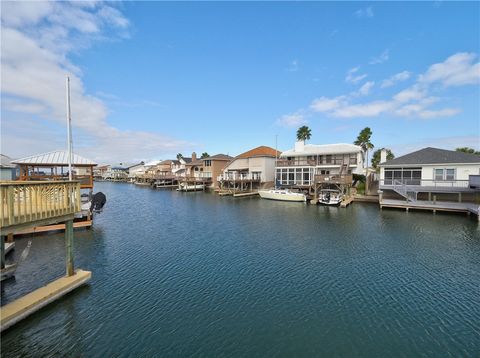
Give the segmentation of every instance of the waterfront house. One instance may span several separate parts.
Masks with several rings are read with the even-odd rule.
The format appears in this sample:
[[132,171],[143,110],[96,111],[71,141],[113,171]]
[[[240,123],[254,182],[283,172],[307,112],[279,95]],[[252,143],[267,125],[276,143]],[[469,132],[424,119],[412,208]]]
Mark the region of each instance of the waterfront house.
[[102,165],[94,168],[93,173],[94,179],[97,180],[103,180],[105,173],[109,171],[111,169],[111,165]]
[[218,154],[201,159],[196,159],[196,153],[192,153],[191,162],[186,164],[186,178],[204,182],[208,185],[214,188],[218,188],[218,177],[226,166],[233,158],[231,156],[223,154]]
[[5,181],[11,180],[15,180],[17,176],[17,172],[18,168],[16,164],[12,164],[12,159],[6,155],[0,154],[0,180]]
[[380,200],[385,199],[407,201],[411,203],[419,201],[429,201],[474,202],[479,200],[479,189],[475,184],[480,177],[480,155],[428,147],[391,160],[386,161],[386,152],[382,150],[380,168],[380,183],[379,188],[382,194]]
[[306,188],[311,188],[316,182],[323,183],[333,183],[351,185],[352,178],[352,174],[364,174],[362,148],[356,145],[343,143],[318,145],[311,144],[307,144],[303,141],[297,141],[294,148],[283,152],[277,162],[276,169],[276,174],[277,184],[283,187]]
[[139,163],[127,166],[128,172],[128,180],[132,183],[139,174],[144,174],[145,172],[145,163],[146,162],[142,161]]
[[104,173],[103,178],[103,180],[118,182],[126,182],[128,179],[128,169],[127,167],[119,166],[112,166]]
[[270,147],[266,146],[259,146],[237,156],[232,160],[228,164],[223,170],[222,174],[217,179],[222,190],[229,190],[242,191],[258,189],[264,187],[273,187],[275,179],[275,167],[276,159],[281,153]]

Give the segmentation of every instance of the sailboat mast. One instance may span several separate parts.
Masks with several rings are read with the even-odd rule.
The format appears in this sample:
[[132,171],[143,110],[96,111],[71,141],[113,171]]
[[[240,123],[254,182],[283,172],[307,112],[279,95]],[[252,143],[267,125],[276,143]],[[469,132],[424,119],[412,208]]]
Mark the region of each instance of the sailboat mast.
[[69,181],[72,181],[72,154],[73,156],[72,149],[72,141],[71,120],[70,99],[70,79],[68,75],[66,78],[66,87],[67,109],[67,135],[68,157],[68,165],[69,177]]

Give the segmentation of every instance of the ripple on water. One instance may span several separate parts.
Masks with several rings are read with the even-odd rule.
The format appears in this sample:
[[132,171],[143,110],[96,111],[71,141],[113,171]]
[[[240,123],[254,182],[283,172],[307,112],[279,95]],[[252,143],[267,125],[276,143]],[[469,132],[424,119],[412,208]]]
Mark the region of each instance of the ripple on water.
[[[462,216],[380,210],[376,206],[356,204],[344,209],[267,201],[254,198],[236,199],[203,193],[182,193],[152,190],[125,184],[98,183],[97,189],[106,193],[108,202],[104,212],[98,216],[92,230],[75,232],[76,265],[93,271],[92,283],[39,312],[2,335],[2,355],[9,357],[22,355],[117,356],[178,356],[185,355],[218,356],[323,355],[354,356],[475,355],[479,350],[480,308],[480,236],[477,222]],[[2,302],[7,302],[63,274],[64,244],[62,235],[35,237],[28,260],[19,270],[16,281],[2,285]],[[17,255],[28,240],[18,240]]]

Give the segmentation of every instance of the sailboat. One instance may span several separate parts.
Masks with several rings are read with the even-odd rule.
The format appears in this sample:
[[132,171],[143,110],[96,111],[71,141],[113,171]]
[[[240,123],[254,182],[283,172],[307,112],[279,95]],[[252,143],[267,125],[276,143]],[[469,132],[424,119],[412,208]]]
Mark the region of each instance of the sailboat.
[[[296,202],[306,202],[307,198],[305,194],[300,192],[296,192],[289,189],[284,189],[278,188],[277,181],[275,179],[275,188],[271,189],[261,190],[258,191],[260,197],[264,199],[283,201]],[[277,157],[278,153],[277,146],[277,136],[276,141],[275,148],[276,152],[275,163],[275,169],[277,165]]]

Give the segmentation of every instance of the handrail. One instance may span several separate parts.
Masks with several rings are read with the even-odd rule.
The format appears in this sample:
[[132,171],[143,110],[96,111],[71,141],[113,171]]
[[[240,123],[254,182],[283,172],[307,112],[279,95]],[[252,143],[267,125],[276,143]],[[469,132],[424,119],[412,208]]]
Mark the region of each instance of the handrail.
[[468,188],[469,184],[469,180],[445,180],[437,181],[433,179],[404,179],[406,180],[397,179],[391,178],[393,179],[381,179],[379,182],[380,185],[387,186],[391,186],[393,187],[401,185],[408,187],[411,186],[439,187],[440,188],[452,187],[453,188]]
[[43,220],[47,220],[74,214],[81,211],[80,184],[78,181],[52,181],[46,182],[13,181],[9,182],[0,182],[0,225],[2,229],[18,225],[38,222]]

